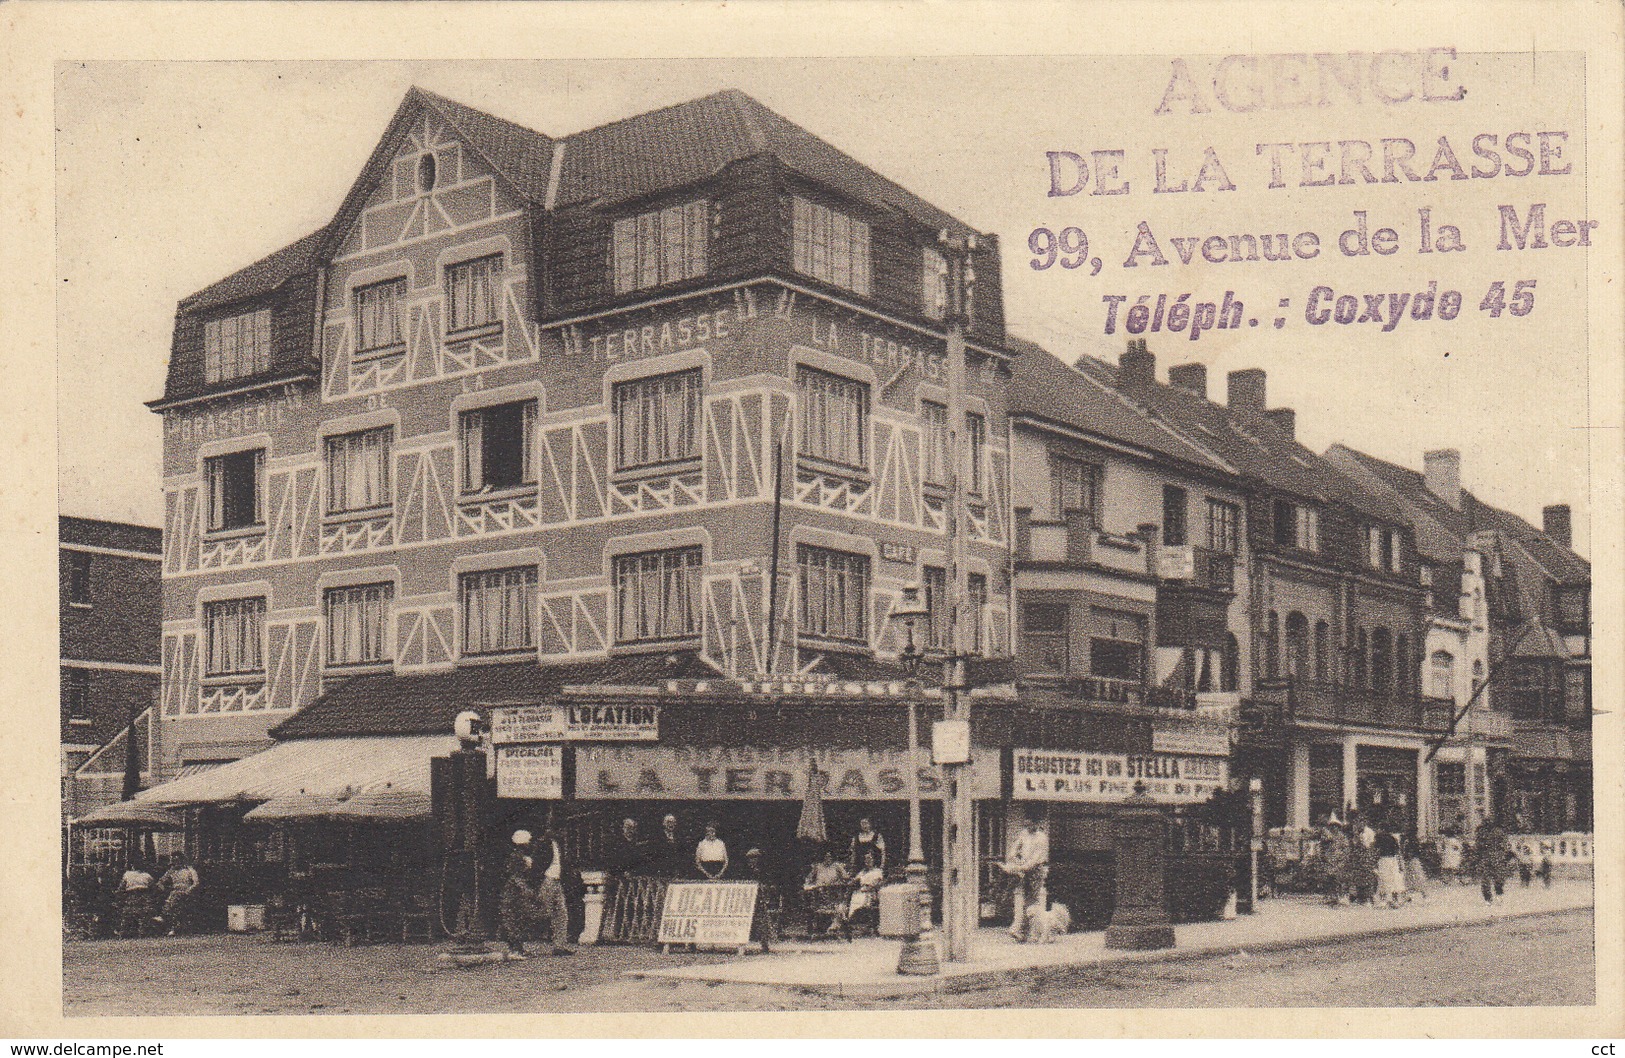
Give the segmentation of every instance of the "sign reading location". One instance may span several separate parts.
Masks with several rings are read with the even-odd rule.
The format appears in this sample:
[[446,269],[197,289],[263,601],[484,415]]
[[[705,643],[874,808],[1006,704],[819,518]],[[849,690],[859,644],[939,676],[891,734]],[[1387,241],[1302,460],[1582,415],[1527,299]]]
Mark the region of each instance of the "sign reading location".
[[496,707],[492,711],[492,742],[497,745],[528,743],[574,741],[654,741],[658,739],[659,706],[639,703],[573,704],[544,704]]

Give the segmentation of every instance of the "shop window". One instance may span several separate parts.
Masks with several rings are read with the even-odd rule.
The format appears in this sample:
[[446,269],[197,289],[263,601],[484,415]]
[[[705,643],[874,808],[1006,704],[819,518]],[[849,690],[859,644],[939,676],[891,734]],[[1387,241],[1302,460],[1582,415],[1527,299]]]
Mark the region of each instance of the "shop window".
[[800,451],[802,455],[857,468],[866,466],[867,445],[866,441],[869,394],[865,384],[803,366],[796,372],[800,406],[801,430]]
[[391,479],[393,429],[383,428],[327,438],[326,445],[328,498],[327,509],[330,514],[388,506],[392,502]]
[[617,449],[617,468],[624,469],[698,458],[702,413],[702,377],[699,369],[622,382],[615,386],[613,400]]
[[536,482],[533,452],[536,406],[535,401],[523,401],[464,412],[461,417],[463,492],[467,494],[532,485]]
[[446,270],[446,296],[448,308],[447,332],[451,333],[476,328],[498,325],[502,322],[501,297],[503,257],[497,254],[449,266]]
[[623,643],[697,636],[701,629],[701,600],[702,548],[687,548],[618,556],[614,560],[618,640]]
[[862,642],[867,642],[867,620],[869,559],[865,556],[800,544],[797,550],[799,586],[799,627],[803,635]]
[[459,580],[463,624],[462,647],[464,655],[482,655],[533,650],[536,646],[534,623],[535,601],[538,573],[535,567],[523,567],[464,574]]
[[870,229],[867,223],[798,196],[793,199],[792,236],[793,248],[792,263],[796,271],[866,296],[870,293]]
[[397,278],[357,288],[354,301],[356,334],[356,349],[359,354],[391,349],[402,346],[405,340],[402,324],[403,305],[406,295],[406,279]]
[[263,524],[263,485],[265,453],[262,448],[208,458],[205,463],[208,505],[208,527],[211,532],[251,527]]
[[212,676],[259,674],[264,672],[263,638],[266,601],[262,596],[211,602],[204,605],[206,674]]
[[705,199],[618,219],[613,226],[612,252],[615,293],[621,294],[703,276],[707,270],[710,205]]
[[71,605],[88,608],[91,604],[91,572],[93,556],[89,552],[70,551],[66,553],[68,564],[68,600]]
[[1187,525],[1188,501],[1186,490],[1177,486],[1165,485],[1162,490],[1163,522],[1163,544],[1167,546],[1183,546],[1188,542]]
[[271,363],[271,309],[260,310],[206,321],[204,325],[205,375],[207,383],[212,384],[258,375],[269,370]]
[[1026,671],[1063,675],[1069,672],[1069,633],[1068,628],[1069,606],[1059,603],[1029,603],[1021,606],[1022,659]]
[[389,661],[391,652],[388,643],[388,624],[394,587],[389,584],[372,584],[328,590],[324,595],[328,665],[374,664]]

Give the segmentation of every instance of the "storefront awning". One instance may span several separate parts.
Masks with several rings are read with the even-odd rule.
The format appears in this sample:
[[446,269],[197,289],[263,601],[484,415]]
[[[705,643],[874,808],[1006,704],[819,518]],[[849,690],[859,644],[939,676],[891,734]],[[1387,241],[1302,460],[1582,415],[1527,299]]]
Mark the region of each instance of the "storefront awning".
[[345,797],[368,790],[385,788],[427,795],[430,789],[430,759],[447,755],[458,747],[453,735],[370,736],[294,740],[281,742],[257,754],[141,792],[136,799],[147,804],[180,805],[264,801],[301,794],[320,797]]

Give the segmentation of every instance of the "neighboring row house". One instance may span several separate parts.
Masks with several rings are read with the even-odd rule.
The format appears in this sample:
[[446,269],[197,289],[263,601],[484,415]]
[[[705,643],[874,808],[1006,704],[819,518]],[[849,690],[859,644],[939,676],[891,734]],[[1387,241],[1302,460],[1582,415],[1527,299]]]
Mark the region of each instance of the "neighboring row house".
[[1428,452],[1421,474],[1344,446],[1335,446],[1326,454],[1336,465],[1404,504],[1426,563],[1422,570],[1439,636],[1430,633],[1425,675],[1437,696],[1452,687],[1460,712],[1480,685],[1484,688],[1438,755],[1439,825],[1472,828],[1473,812],[1501,814],[1520,833],[1554,833],[1592,828],[1590,564],[1571,549],[1571,511],[1565,504],[1545,507],[1541,530],[1506,511],[1486,504],[1462,486],[1460,455],[1454,450]]
[[159,641],[161,533],[157,528],[63,515],[59,520],[59,592],[62,810],[64,823],[100,806],[119,801],[123,792],[133,728],[137,778],[149,778],[153,732],[150,721],[160,686]]

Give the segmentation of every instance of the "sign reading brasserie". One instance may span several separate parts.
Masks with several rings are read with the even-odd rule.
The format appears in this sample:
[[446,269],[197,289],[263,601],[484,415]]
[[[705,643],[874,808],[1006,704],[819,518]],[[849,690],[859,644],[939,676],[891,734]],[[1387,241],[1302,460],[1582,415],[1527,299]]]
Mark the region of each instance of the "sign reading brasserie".
[[1134,795],[1137,784],[1143,784],[1146,795],[1155,802],[1172,804],[1204,802],[1217,790],[1224,788],[1228,779],[1228,761],[1216,758],[1158,754],[1136,755],[1018,749],[1014,750],[1013,795],[1016,799],[1111,802],[1124,800]]
[[650,741],[658,739],[659,706],[639,703],[579,704],[574,703],[497,707],[492,710],[491,732],[494,745],[570,741]]
[[668,886],[656,943],[732,946],[741,946],[748,943],[757,897],[758,883],[751,881],[675,883]]
[[561,747],[557,745],[503,745],[496,747],[496,768],[497,794],[498,798],[558,800],[563,797],[563,773]]
[[[809,771],[809,752],[805,747],[665,746],[590,746],[577,748],[575,796],[586,799],[646,799],[683,798],[771,800],[798,800],[804,798]],[[908,796],[907,752],[901,749],[860,748],[856,749],[819,749],[814,752],[823,798],[839,800],[902,799]],[[973,762],[971,781],[976,798],[999,797],[997,758]],[[940,799],[943,785],[939,770],[931,763],[929,750],[922,746],[916,759],[921,796]]]

